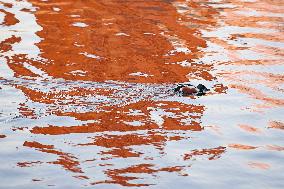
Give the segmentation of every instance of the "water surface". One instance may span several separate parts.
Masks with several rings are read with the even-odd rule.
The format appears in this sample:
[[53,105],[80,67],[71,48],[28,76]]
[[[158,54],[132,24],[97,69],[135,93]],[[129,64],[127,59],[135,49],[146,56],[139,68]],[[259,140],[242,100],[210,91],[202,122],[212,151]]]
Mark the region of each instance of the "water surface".
[[[77,188],[260,188],[283,188],[284,152],[283,132],[284,128],[284,65],[284,35],[283,31],[284,17],[284,2],[276,0],[138,0],[25,0],[0,0],[0,184],[0,189]],[[173,89],[178,83],[189,82],[195,85],[202,83],[211,89],[204,97],[183,97],[174,93]]]

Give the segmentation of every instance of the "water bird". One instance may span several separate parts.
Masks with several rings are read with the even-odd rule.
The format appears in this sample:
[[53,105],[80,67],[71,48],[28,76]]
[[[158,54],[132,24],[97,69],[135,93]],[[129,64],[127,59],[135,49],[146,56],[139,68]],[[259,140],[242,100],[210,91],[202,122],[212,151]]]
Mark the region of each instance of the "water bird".
[[200,96],[205,95],[208,90],[209,92],[209,89],[205,86],[202,84],[198,84],[197,86],[193,86],[195,85],[184,83],[186,84],[178,84],[176,88],[174,88],[174,92],[179,94],[183,96],[191,96],[195,95],[196,96]]

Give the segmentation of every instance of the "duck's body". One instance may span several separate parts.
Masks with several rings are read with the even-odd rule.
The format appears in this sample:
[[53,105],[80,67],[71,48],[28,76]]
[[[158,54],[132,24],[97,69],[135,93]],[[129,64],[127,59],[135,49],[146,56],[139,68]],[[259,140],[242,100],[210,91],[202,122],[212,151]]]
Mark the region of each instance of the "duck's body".
[[208,89],[204,86],[205,85],[200,84],[197,86],[196,87],[190,84],[180,84],[173,90],[177,93],[181,94],[183,96],[190,96],[194,95],[199,96],[205,95],[206,92],[210,90]]
[[198,91],[195,87],[191,87],[185,86],[181,88],[181,92],[183,96],[187,96],[197,94],[198,92]]

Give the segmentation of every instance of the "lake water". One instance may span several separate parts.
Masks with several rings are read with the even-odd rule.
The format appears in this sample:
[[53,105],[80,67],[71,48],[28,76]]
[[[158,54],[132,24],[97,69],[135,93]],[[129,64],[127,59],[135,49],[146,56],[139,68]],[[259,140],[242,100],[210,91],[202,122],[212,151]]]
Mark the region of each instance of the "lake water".
[[[284,1],[278,0],[83,0],[0,0],[0,189],[93,188],[183,188],[237,189],[274,188],[284,188],[284,12]],[[211,90],[203,96],[182,96],[172,92],[176,85],[187,82],[193,85],[203,84]]]

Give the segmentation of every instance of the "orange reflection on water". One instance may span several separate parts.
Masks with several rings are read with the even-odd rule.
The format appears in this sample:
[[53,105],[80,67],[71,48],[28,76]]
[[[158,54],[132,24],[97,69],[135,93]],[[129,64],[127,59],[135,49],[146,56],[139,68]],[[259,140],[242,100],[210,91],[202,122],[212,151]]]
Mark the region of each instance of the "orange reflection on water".
[[1,12],[5,14],[4,21],[5,25],[8,26],[14,25],[18,23],[19,21],[20,20],[16,19],[15,15],[2,9],[0,9],[0,13]]
[[159,169],[155,169],[153,164],[140,164],[138,165],[137,165],[129,167],[123,169],[119,169],[107,170],[106,173],[112,180],[109,180],[92,183],[94,185],[98,184],[107,183],[119,184],[123,186],[134,186],[138,187],[145,186],[149,186],[153,184],[135,184],[129,182],[136,179],[140,179],[138,177],[128,176],[123,176],[123,174],[135,173],[136,174],[149,174],[154,175],[155,173],[163,171],[168,172],[178,172],[182,170],[182,167],[177,166],[175,167],[167,167]]
[[284,130],[284,123],[277,121],[271,121],[270,123],[269,121],[269,125],[268,128],[272,128],[277,129]]
[[264,101],[269,104],[275,105],[276,106],[283,106],[284,104],[284,100],[282,99],[271,98],[267,96],[260,91],[256,89],[246,86],[242,85],[231,85],[232,88],[235,88],[239,90],[243,93],[245,93],[251,95],[253,98]]
[[5,135],[0,135],[0,138],[5,138],[7,136]]
[[249,162],[248,164],[251,168],[255,168],[265,170],[269,169],[271,166],[269,164],[261,162]]
[[249,125],[245,125],[243,124],[238,126],[245,131],[249,132],[250,133],[259,133],[257,134],[261,133],[261,130],[257,128],[253,127]]
[[209,155],[208,160],[214,160],[220,158],[221,154],[225,153],[226,147],[218,146],[220,147],[209,149],[193,150],[189,154],[185,154],[184,159],[185,160],[191,159],[192,157],[204,155]]
[[259,147],[249,145],[239,144],[230,144],[228,145],[231,149],[232,148],[240,150],[253,150]]
[[22,167],[32,167],[32,166],[37,164],[41,164],[43,162],[37,161],[33,161],[35,162],[21,162],[17,163],[17,166]]
[[[42,57],[50,60],[50,64],[33,64],[52,76],[72,80],[89,80],[96,81],[115,80],[145,83],[161,83],[186,81],[186,75],[191,72],[197,74],[208,79],[213,79],[207,71],[211,68],[203,64],[196,67],[183,67],[176,63],[181,61],[190,60],[196,57],[196,53],[200,47],[206,47],[205,41],[198,34],[198,30],[184,26],[178,22],[178,18],[185,22],[190,19],[179,14],[171,3],[166,1],[134,1],[130,2],[126,1],[120,2],[110,0],[106,1],[96,1],[88,2],[80,1],[72,2],[65,0],[44,3],[33,0],[29,1],[40,9],[35,13],[38,23],[45,29],[37,33],[44,40],[37,45],[42,51]],[[77,70],[84,72],[83,76],[71,73]],[[144,73],[149,76],[135,76],[135,73]],[[52,12],[53,7],[57,7],[61,11]],[[173,48],[172,44],[177,44],[177,49]],[[178,43],[184,41],[184,45]],[[50,13],[47,18],[46,12]],[[59,20],[65,20],[62,22],[58,23]],[[79,27],[75,24],[79,23]],[[76,7],[83,7],[79,9]]]
[[0,42],[0,48],[1,46],[0,52],[6,52],[12,49],[11,43],[12,44],[16,43],[22,40],[21,39],[21,38],[13,36],[5,40]]
[[276,145],[267,145],[267,147],[266,145],[267,149],[271,150],[280,151],[284,151],[284,147]]
[[[86,180],[91,184],[116,184],[135,187],[154,185],[161,172],[175,173],[181,176],[188,176],[186,172],[194,160],[204,157],[208,160],[222,161],[221,156],[226,155],[230,158],[236,158],[229,153],[235,149],[256,151],[264,148],[249,143],[253,140],[243,141],[236,140],[242,132],[228,135],[233,138],[223,142],[228,131],[221,125],[238,125],[243,130],[249,133],[254,133],[253,137],[265,137],[266,130],[242,124],[243,113],[236,104],[238,99],[247,102],[251,99],[261,101],[254,108],[266,109],[283,107],[284,102],[278,93],[282,92],[283,75],[262,70],[256,66],[273,66],[281,64],[283,54],[280,47],[274,44],[264,45],[263,41],[277,42],[283,39],[281,32],[257,33],[258,28],[273,29],[278,30],[281,19],[276,16],[248,16],[240,11],[246,7],[266,12],[281,13],[277,8],[278,2],[266,0],[254,3],[234,0],[215,3],[208,1],[163,0],[153,1],[128,1],[106,0],[87,1],[53,0],[47,1],[29,0],[36,9],[34,10],[23,8],[22,12],[29,13],[42,28],[31,32],[27,36],[21,31],[0,41],[0,58],[4,59],[13,76],[5,81],[20,92],[24,100],[17,104],[15,109],[19,113],[11,127],[13,134],[27,135],[33,139],[20,138],[23,150],[32,149],[37,153],[48,156],[48,161],[40,159],[30,161],[26,156],[16,165],[24,169],[39,165],[44,167],[52,165],[65,170],[78,180]],[[181,97],[172,92],[177,82],[195,81],[208,83],[210,90],[204,97]],[[5,15],[2,26],[9,27],[22,22],[10,9],[15,5],[3,4],[8,9],[0,10]],[[227,103],[228,95],[221,100],[218,97],[236,89],[237,97],[244,93],[251,98],[238,98],[231,104]],[[217,143],[213,146],[188,148],[188,144],[191,139],[199,145],[205,141],[212,140]],[[272,153],[284,151],[281,145],[267,145],[271,142],[262,145]],[[270,165],[254,161],[249,163],[250,168],[270,169]],[[279,121],[270,121],[268,128],[283,129],[283,123]],[[274,58],[259,58],[255,59],[241,53],[269,55]],[[240,116],[237,121],[229,119],[223,108],[227,108],[230,115]],[[213,5],[233,5],[238,8],[217,8]],[[209,37],[204,34],[220,30],[218,35]],[[215,123],[215,112],[220,110],[221,118]],[[210,128],[219,135],[212,135],[203,128]],[[213,49],[210,53],[210,43],[222,48]],[[236,67],[220,70],[218,66]],[[28,52],[22,53],[19,49],[27,47]],[[209,107],[213,116],[204,113]],[[263,86],[272,90],[273,95],[266,91]],[[33,38],[37,39],[34,43],[26,45]],[[256,42],[245,42],[249,39],[260,40]],[[215,60],[214,53],[219,53],[219,59]],[[273,4],[274,9],[262,5]],[[219,107],[212,112],[212,104]],[[254,28],[246,32],[245,27]],[[255,66],[250,70],[244,66]],[[63,143],[68,147],[61,147]],[[42,179],[33,179],[34,182]]]
[[[70,154],[66,153],[65,153],[55,149],[53,145],[46,145],[36,142],[32,142],[24,141],[26,142],[22,145],[24,146],[32,148],[34,148],[37,150],[45,153],[54,154],[58,156],[58,158],[56,161],[48,162],[48,163],[61,165],[62,166],[67,170],[76,173],[82,173],[82,170],[78,167],[79,163],[76,159],[78,159]],[[30,162],[26,162],[24,163],[20,163],[18,164],[19,166],[24,165],[33,164]]]
[[[204,128],[200,124],[199,118],[200,119],[204,110],[203,106],[188,105],[180,103],[174,102],[158,102],[143,101],[132,104],[122,107],[105,107],[104,111],[96,112],[79,113],[71,112],[55,112],[56,115],[63,116],[67,116],[74,117],[79,120],[83,121],[90,120],[94,120],[99,121],[94,123],[88,123],[82,126],[73,126],[65,127],[59,126],[37,127],[32,128],[31,132],[35,134],[45,134],[54,135],[76,133],[88,133],[108,131],[129,131],[142,130],[157,129],[161,127],[165,130],[187,130],[200,131]],[[151,118],[151,112],[152,112],[160,108],[166,112],[164,115],[160,115],[161,123],[157,122]],[[139,115],[135,115],[129,114],[129,110],[133,110],[139,110]],[[136,121],[140,124],[137,126],[133,126],[132,123]]]

